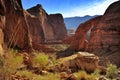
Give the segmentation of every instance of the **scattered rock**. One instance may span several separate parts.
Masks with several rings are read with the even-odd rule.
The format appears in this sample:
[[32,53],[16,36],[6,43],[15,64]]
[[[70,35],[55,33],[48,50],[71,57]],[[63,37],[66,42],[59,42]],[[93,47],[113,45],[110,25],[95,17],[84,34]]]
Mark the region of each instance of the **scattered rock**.
[[61,72],[60,75],[61,79],[62,79],[66,80],[69,76],[66,72]]

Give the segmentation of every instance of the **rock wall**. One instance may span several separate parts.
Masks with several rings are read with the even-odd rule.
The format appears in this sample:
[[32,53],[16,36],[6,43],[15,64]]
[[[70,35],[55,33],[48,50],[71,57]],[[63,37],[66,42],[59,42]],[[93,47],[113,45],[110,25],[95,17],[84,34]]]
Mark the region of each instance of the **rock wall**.
[[119,4],[120,6],[120,1],[119,1],[117,2],[116,2],[110,5],[103,16],[102,16],[101,20],[100,20],[98,25],[94,28],[92,29],[90,41],[89,48],[90,46],[90,51],[103,50],[106,52],[116,52],[116,51],[120,52],[120,8]]
[[[74,50],[79,50],[77,51],[81,50],[86,51],[84,50],[95,51],[101,50],[108,51],[119,51],[120,47],[120,22],[119,24],[120,18],[120,6],[118,6],[120,3],[120,1],[116,2],[110,5],[103,16],[100,16],[92,19],[84,23],[80,24],[78,28],[75,33],[73,40],[73,42],[71,44],[70,48]],[[87,48],[86,50],[86,45],[88,45]]]
[[49,18],[49,23],[51,24],[54,31],[56,41],[57,40],[63,40],[67,35],[67,31],[66,27],[64,23],[63,16],[60,14],[50,14],[48,20]]
[[[46,12],[42,7],[42,6],[38,4],[38,5],[28,10],[28,12],[22,8],[21,0],[0,0],[0,34],[0,52],[2,52],[3,44],[8,48],[16,48],[22,50],[30,50],[35,49],[40,50],[41,48],[39,47],[44,47],[41,44],[47,41],[51,41],[60,40],[64,38],[67,33],[67,31],[63,21],[63,18],[61,14],[49,15]],[[62,31],[59,31],[60,30]],[[46,47],[45,48],[46,50]]]
[[25,16],[27,20],[27,22],[29,26],[30,34],[32,42],[32,44],[33,48],[39,50],[37,49],[38,45],[37,47],[38,43],[40,45],[44,40],[44,34],[41,23],[40,22],[39,18],[38,18],[34,16],[33,16],[26,11],[24,9]]
[[[16,48],[15,47],[23,50],[24,49],[29,50],[27,49],[31,49],[30,46],[31,48],[30,41],[29,30],[27,25],[25,17],[23,11],[22,5],[20,0],[5,0],[3,1],[2,1],[4,5],[5,11],[4,16],[5,14],[5,25],[3,29],[2,29],[3,31],[4,37],[4,41],[5,45],[9,48],[12,47]],[[1,20],[0,22],[3,23]]]
[[4,40],[3,37],[4,39],[3,29],[5,25],[5,6],[2,0],[0,0],[0,55],[3,55],[3,44]]
[[45,10],[44,10],[40,4],[38,4],[38,5],[27,10],[29,13],[37,18],[39,18],[39,24],[40,22],[43,30],[44,36],[44,40],[45,38],[44,42],[50,41],[61,40],[67,35],[67,31],[63,20],[63,16],[60,14],[54,14],[48,15]]
[[96,17],[86,22],[79,25],[76,31],[74,37],[73,35],[73,39],[70,46],[70,49],[78,51],[80,50],[81,51],[86,51],[88,48],[88,46],[90,38],[91,31],[95,26],[96,28],[96,26],[101,18],[101,16],[97,16],[99,17]]
[[112,63],[118,65],[116,66],[120,66],[120,58],[117,57],[120,56],[120,8],[119,4],[120,6],[120,1],[117,1],[110,5],[104,14],[104,15],[90,20],[82,24],[80,24],[80,25],[76,31],[76,32],[73,38],[73,42],[71,44],[70,49],[77,51],[85,51],[92,52],[98,55],[103,57],[103,56],[107,58],[107,60],[108,60]]

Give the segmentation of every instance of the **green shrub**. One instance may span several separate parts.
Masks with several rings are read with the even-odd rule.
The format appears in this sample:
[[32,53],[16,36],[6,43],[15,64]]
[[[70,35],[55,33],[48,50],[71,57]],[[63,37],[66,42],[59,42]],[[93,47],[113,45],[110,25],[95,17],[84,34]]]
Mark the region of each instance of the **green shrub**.
[[40,80],[61,80],[60,77],[60,75],[55,73],[56,74],[51,73],[50,74],[43,76],[42,76]]
[[10,49],[9,48],[8,53],[14,55],[15,56],[18,52],[19,51],[14,49]]
[[60,75],[55,73],[56,74],[50,73],[46,75],[43,75],[43,76],[35,74],[29,71],[25,70],[26,71],[18,71],[17,74],[18,75],[22,78],[23,77],[29,80],[60,80]]
[[9,58],[5,59],[5,63],[4,67],[5,71],[11,74],[16,72],[17,70],[21,65],[23,61],[23,57],[21,56],[14,56],[13,54],[9,54]]
[[4,76],[2,77],[7,77],[5,78],[10,79],[10,76],[16,72],[17,72],[17,70],[21,65],[23,61],[23,56],[16,56],[14,52],[11,52],[7,54],[8,56],[8,57],[4,59],[4,63],[1,69],[2,73]]
[[80,71],[74,74],[77,76],[77,80],[97,80],[97,79],[99,76],[99,70],[96,70],[91,74],[86,73],[86,71]]
[[106,76],[109,78],[115,78],[117,76],[117,72],[118,70],[116,65],[110,64],[109,64],[107,68]]
[[88,75],[85,71],[80,71],[74,74],[77,76],[77,80],[88,80],[89,76]]
[[26,70],[23,71],[17,71],[19,72],[15,73],[21,77],[28,78],[26,79],[30,80],[36,75],[31,72]]
[[89,80],[95,80],[100,77],[100,69],[99,71],[98,69],[94,71],[89,78],[91,79]]
[[51,60],[53,65],[57,64],[57,62],[56,58],[53,57]]
[[36,55],[33,59],[33,67],[38,67],[40,70],[45,69],[45,68],[48,63],[48,55],[46,55],[43,53],[40,54],[40,53]]

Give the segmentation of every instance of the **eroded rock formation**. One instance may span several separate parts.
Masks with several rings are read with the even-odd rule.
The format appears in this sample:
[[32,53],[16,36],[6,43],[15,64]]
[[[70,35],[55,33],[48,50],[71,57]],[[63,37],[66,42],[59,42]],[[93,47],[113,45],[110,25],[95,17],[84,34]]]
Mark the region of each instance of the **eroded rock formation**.
[[3,55],[3,46],[4,38],[3,40],[4,36],[3,29],[5,25],[5,6],[2,0],[0,0],[0,55]]
[[[120,11],[120,7],[118,6],[120,3],[120,1],[116,2],[109,6],[109,8],[108,8],[103,16],[100,16],[90,20],[82,24],[80,24],[80,25],[76,31],[73,42],[71,43],[71,47],[69,48],[76,50],[81,50],[85,51],[86,49],[86,42],[88,46],[88,48],[87,49],[91,51],[100,50],[115,51],[120,49],[120,26],[119,28],[120,24],[119,22],[120,20],[120,15],[119,17]],[[89,36],[86,34],[89,33]]]
[[73,35],[73,39],[71,43],[70,49],[74,50],[79,51],[79,50],[84,51],[88,49],[89,40],[90,38],[91,30],[95,27],[96,27],[98,23],[101,18],[101,16],[99,16],[97,17],[92,19],[86,22],[79,25],[76,31],[74,37]]
[[[77,30],[73,39],[73,43],[72,41],[70,48],[73,50],[80,51],[78,50],[83,51],[87,51],[92,52],[96,54],[102,56],[100,55],[106,56],[107,59],[114,64],[117,64],[115,65],[120,66],[120,59],[117,57],[120,56],[119,51],[120,53],[120,8],[119,4],[120,6],[120,1],[117,1],[110,5],[103,16],[97,17],[86,22],[82,24],[81,23]],[[88,33],[89,34],[86,39],[86,34]]]
[[[64,24],[62,15],[61,14],[49,15],[46,12],[42,7],[42,6],[38,4],[38,5],[28,10],[28,12],[24,10],[23,10],[21,2],[21,0],[1,0],[0,3],[0,8],[1,6],[0,13],[0,47],[0,51],[2,51],[2,46],[4,41],[4,45],[9,48],[11,47],[13,48],[17,48],[23,50],[32,50],[32,46],[34,50],[35,49],[40,50],[41,48],[39,47],[44,47],[40,44],[45,42],[47,41],[50,41],[61,40],[66,36],[67,32],[66,28]],[[48,49],[47,47],[45,48],[45,47],[43,48]]]
[[102,17],[98,24],[95,28],[93,28],[91,33],[90,42],[89,46],[91,51],[104,50],[106,52],[116,52],[116,51],[120,52],[120,14],[119,16],[120,12],[120,8],[119,4],[120,6],[120,1],[116,2],[110,5],[103,16]]
[[22,5],[20,0],[11,0],[13,1],[9,0],[4,0],[4,2],[6,10],[5,17],[6,17],[6,21],[4,31],[4,33],[5,37],[4,35],[5,42],[8,47],[12,47],[10,46],[16,47],[22,49],[30,49],[31,45],[30,46],[30,41],[29,30],[27,25],[25,16],[24,15]]
[[40,27],[42,27],[44,35],[43,33],[43,36],[44,42],[51,41],[52,42],[53,41],[60,40],[65,39],[63,38],[67,35],[67,31],[64,23],[63,18],[61,14],[54,14],[48,15],[45,10],[44,10],[40,4],[38,4],[38,5],[27,10],[30,14],[39,19],[38,23],[36,24],[40,24]]

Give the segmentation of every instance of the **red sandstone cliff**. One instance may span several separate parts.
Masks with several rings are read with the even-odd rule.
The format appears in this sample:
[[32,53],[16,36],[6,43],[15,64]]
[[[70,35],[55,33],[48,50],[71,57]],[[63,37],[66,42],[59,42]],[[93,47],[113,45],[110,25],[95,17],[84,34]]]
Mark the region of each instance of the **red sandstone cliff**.
[[[21,6],[21,1],[19,0],[11,0],[13,1],[9,0],[2,0],[1,2],[4,6],[4,10],[3,12],[5,13],[1,13],[5,16],[5,26],[2,28],[4,36],[4,44],[5,42],[4,46],[5,44],[8,48],[11,47],[16,47],[20,49],[31,49],[30,40],[29,31],[26,21],[23,11],[22,4]],[[3,23],[1,20],[0,22]]]
[[46,50],[52,50],[45,47],[40,44],[46,41],[50,41],[61,40],[66,36],[67,32],[66,28],[64,24],[62,15],[61,14],[49,15],[46,12],[42,7],[41,5],[38,5],[28,10],[28,12],[24,10],[23,11],[22,5],[20,0],[1,0],[0,3],[0,8],[1,6],[0,13],[0,47],[0,52],[2,52],[3,45],[4,45],[9,48],[17,48],[23,50],[29,50],[35,49],[40,50],[44,48]]
[[4,36],[3,29],[5,25],[5,7],[4,3],[0,0],[0,55],[4,54],[3,53],[3,46],[4,38],[3,40]]
[[116,2],[110,5],[103,16],[102,17],[98,24],[94,29],[93,27],[91,34],[89,48],[90,46],[90,51],[103,50],[106,52],[113,52],[117,51],[120,52],[120,8],[119,4],[120,6],[120,1],[119,1],[117,2]]
[[92,19],[86,22],[79,25],[76,31],[74,37],[73,35],[73,39],[70,46],[70,49],[78,51],[81,50],[79,51],[84,51],[88,49],[89,40],[91,31],[95,26],[96,28],[96,26],[101,18],[101,16],[99,16],[97,17]]
[[39,23],[43,30],[44,41],[46,42],[49,41],[61,40],[65,38],[64,37],[67,35],[67,31],[63,20],[63,16],[60,14],[54,14],[48,15],[45,10],[44,10],[40,4],[38,4],[38,5],[27,10],[29,13],[37,18],[39,18]]
[[[88,44],[88,48],[86,49],[92,51],[99,50],[114,51],[118,50],[119,52],[120,46],[120,26],[119,28],[120,24],[119,22],[120,20],[120,6],[118,6],[120,3],[120,1],[119,1],[117,2],[116,2],[110,5],[103,16],[100,16],[90,20],[84,23],[79,25],[78,29],[76,31],[74,36],[73,41],[71,44],[70,48],[74,50],[81,50],[85,51],[85,47],[87,41]],[[88,35],[86,34],[89,33]]]
[[[77,29],[73,39],[73,42],[71,44],[70,49],[80,51],[78,50],[83,51],[87,51],[92,52],[96,54],[102,56],[100,55],[106,56],[106,58],[110,60],[110,61],[118,66],[120,66],[120,60],[118,56],[120,56],[120,8],[119,4],[120,6],[120,1],[118,1],[110,5],[103,16],[92,19],[84,23],[79,25],[78,29]],[[89,35],[86,38],[86,36],[88,33]]]

